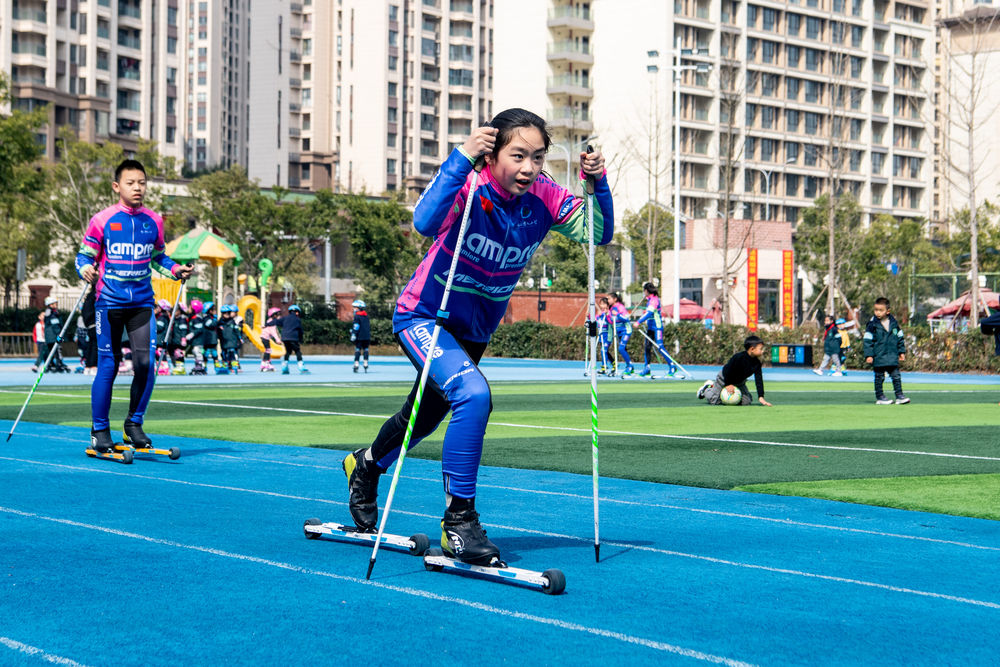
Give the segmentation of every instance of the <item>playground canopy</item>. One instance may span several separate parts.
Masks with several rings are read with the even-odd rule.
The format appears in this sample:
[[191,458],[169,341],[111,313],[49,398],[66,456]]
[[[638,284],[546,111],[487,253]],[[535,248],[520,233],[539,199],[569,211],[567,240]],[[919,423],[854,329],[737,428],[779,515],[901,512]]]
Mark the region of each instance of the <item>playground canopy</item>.
[[[680,298],[680,320],[700,320],[709,315],[710,311],[697,304],[697,302],[684,298]],[[668,304],[661,309],[664,316],[671,318],[673,317],[674,308],[673,304]]]
[[165,251],[173,260],[184,263],[200,260],[208,261],[217,269],[216,303],[222,304],[223,271],[222,266],[229,261],[233,261],[235,267],[243,263],[238,247],[212,232],[194,229],[183,236],[173,240],[166,245]]
[[[972,298],[969,290],[956,299],[933,311],[927,315],[927,320],[937,320],[945,318],[962,317],[968,317],[971,312],[971,308]],[[979,313],[984,311],[983,304],[991,309],[995,309],[1000,308],[1000,295],[990,290],[983,288],[979,290],[980,298],[980,302]]]

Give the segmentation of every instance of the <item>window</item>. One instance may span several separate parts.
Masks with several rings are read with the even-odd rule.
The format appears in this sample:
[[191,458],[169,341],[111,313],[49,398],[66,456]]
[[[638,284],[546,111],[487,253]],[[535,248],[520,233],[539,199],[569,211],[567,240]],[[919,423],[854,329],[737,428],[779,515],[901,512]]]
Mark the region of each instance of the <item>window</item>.
[[801,19],[801,15],[789,13],[786,18],[787,28],[786,33],[790,36],[798,36],[800,31]]
[[778,44],[774,42],[766,40],[762,42],[762,62],[767,63],[774,63],[775,61]]
[[786,109],[785,114],[785,132],[799,132],[800,114],[798,110],[790,109]]
[[761,153],[760,157],[761,161],[770,162],[774,160],[774,157],[777,151],[777,141],[770,139],[761,139]]
[[471,87],[473,86],[473,73],[471,70],[457,69],[449,69],[449,85]]
[[167,37],[167,52],[171,54],[177,54],[177,39],[172,37]]
[[390,30],[388,33],[388,46],[398,46],[398,31]]
[[397,97],[397,92],[398,84],[395,82],[388,82],[387,87],[387,93],[389,97]]
[[798,68],[800,62],[801,50],[798,46],[788,45],[786,47],[786,66],[790,68]]
[[797,197],[799,192],[799,183],[800,177],[796,174],[785,174],[785,197]]
[[801,80],[794,78],[786,78],[786,98],[792,100],[798,100],[799,92],[801,85]]
[[804,164],[807,166],[817,166],[818,158],[819,153],[818,146],[810,144],[804,144]]
[[387,122],[393,123],[397,122],[398,115],[398,111],[396,107],[388,107],[387,112]]
[[746,123],[745,123],[747,127],[753,127],[755,123],[757,105],[747,103],[746,108]]
[[761,109],[761,127],[767,129],[773,129],[775,122],[775,115],[776,107],[764,106]]
[[388,69],[391,71],[397,71],[398,67],[398,56],[388,56]]
[[778,306],[779,302],[780,280],[774,279],[758,279],[758,321],[764,323],[777,323],[779,320],[779,310]]
[[806,63],[806,69],[810,71],[819,71],[822,65],[823,56],[821,52],[815,49],[806,49],[805,59]]
[[776,10],[768,8],[763,9],[763,29],[767,31],[773,31],[777,21],[777,14]]
[[387,133],[387,147],[395,148],[397,143],[397,133]]
[[688,299],[695,302],[700,306],[703,302],[703,293],[702,278],[692,278],[686,279],[682,278],[680,281],[680,298],[684,299]]
[[818,82],[810,80],[806,80],[805,93],[805,102],[818,103],[822,92],[822,84]]
[[821,124],[821,118],[819,114],[808,112],[804,113],[805,119],[805,133],[811,135],[815,135],[819,132]]
[[851,33],[852,37],[851,38],[852,46],[859,49],[862,45],[864,37],[864,27],[858,26],[852,26]]

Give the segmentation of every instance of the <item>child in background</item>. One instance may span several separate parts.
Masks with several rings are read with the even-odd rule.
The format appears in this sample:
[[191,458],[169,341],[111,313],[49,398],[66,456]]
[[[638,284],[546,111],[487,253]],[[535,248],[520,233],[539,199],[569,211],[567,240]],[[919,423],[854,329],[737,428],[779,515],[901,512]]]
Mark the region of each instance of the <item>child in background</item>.
[[632,375],[634,371],[630,357],[627,350],[627,345],[632,333],[632,326],[629,312],[626,307],[622,304],[618,293],[614,292],[609,295],[610,308],[609,311],[612,321],[614,322],[615,334],[618,339],[618,350],[625,364],[625,368],[621,375],[625,376]]
[[240,369],[239,358],[239,350],[242,344],[242,321],[237,315],[237,305],[225,305],[221,308],[222,316],[217,327],[221,348],[221,353],[223,369],[220,374],[239,373]]
[[847,355],[849,351],[851,342],[850,335],[850,327],[845,318],[837,318],[836,323],[840,337],[840,351],[839,355],[841,366],[839,373],[841,375],[847,375],[846,364]]
[[660,300],[656,286],[651,282],[646,282],[643,286],[646,303],[645,312],[640,316],[635,325],[636,329],[645,322],[647,326],[647,336],[644,340],[643,348],[644,354],[644,366],[639,375],[644,376],[652,375],[650,365],[652,360],[654,347],[668,365],[668,374],[672,376],[677,372],[672,359],[663,346],[663,324]]
[[371,334],[370,331],[370,322],[367,314],[365,310],[366,304],[361,300],[356,300],[351,304],[354,311],[352,329],[350,339],[355,345],[355,354],[354,359],[353,372],[357,374],[359,367],[359,360],[363,351],[364,361],[364,370],[367,374],[369,363],[369,350]]
[[173,361],[172,375],[186,375],[185,361],[186,351],[190,326],[188,316],[188,308],[181,302],[174,317],[173,327],[167,346],[168,355]]
[[37,372],[44,363],[48,353],[48,346],[45,342],[45,319],[46,311],[41,311],[38,316],[37,321],[33,328],[33,337],[38,353],[36,360],[32,367],[32,372]]
[[889,311],[890,303],[886,297],[878,297],[875,302],[873,309],[874,314],[867,324],[863,340],[863,351],[866,363],[872,364],[874,373],[874,386],[877,405],[893,405],[893,400],[887,399],[883,391],[884,376],[888,373],[892,382],[895,395],[895,403],[899,405],[911,402],[903,393],[899,368],[899,364],[905,360],[905,344],[904,335],[898,323]]
[[262,329],[261,336],[262,342],[265,348],[261,358],[261,363],[260,372],[274,372],[275,369],[271,362],[271,343],[281,343],[281,338],[278,332],[278,328],[282,321],[280,308],[273,307],[267,310],[267,316]]
[[303,329],[300,315],[301,309],[298,305],[294,304],[288,307],[288,314],[280,320],[281,332],[281,337],[286,350],[282,367],[282,375],[289,375],[288,361],[293,351],[296,356],[298,369],[301,374],[310,374],[309,370],[305,368],[300,346],[303,339]]
[[80,358],[78,367],[75,369],[75,373],[81,374],[85,371],[88,340],[88,335],[87,328],[82,315],[77,318],[77,325],[74,337],[78,350],[78,354]]
[[599,351],[599,356],[601,365],[598,369],[598,374],[603,374],[614,375],[615,370],[609,356],[609,336],[613,323],[609,308],[609,301],[607,297],[601,297],[598,301],[598,311],[596,316]]
[[840,371],[841,363],[839,355],[840,354],[841,338],[840,333],[832,316],[826,315],[824,321],[824,335],[823,342],[824,356],[818,368],[812,370],[816,374],[822,376],[825,368],[830,367],[831,371],[831,375],[838,376],[843,375]]
[[214,302],[205,302],[203,309],[203,341],[206,369],[209,365],[209,358],[218,375],[221,368],[217,350],[218,344],[218,319],[215,312],[215,306]]
[[715,381],[709,380],[698,390],[697,397],[705,400],[712,405],[722,405],[720,397],[723,387],[731,390],[738,388],[741,392],[741,405],[750,405],[752,401],[746,382],[752,375],[755,379],[758,401],[762,406],[772,406],[764,397],[764,389],[761,360],[765,354],[768,346],[758,337],[752,334],[744,340],[744,351],[734,354],[719,373]]
[[204,360],[204,341],[206,333],[205,324],[205,318],[203,312],[204,303],[197,299],[193,299],[190,304],[190,308],[192,315],[189,325],[189,330],[188,343],[191,347],[195,362],[191,375],[206,375],[206,370]]

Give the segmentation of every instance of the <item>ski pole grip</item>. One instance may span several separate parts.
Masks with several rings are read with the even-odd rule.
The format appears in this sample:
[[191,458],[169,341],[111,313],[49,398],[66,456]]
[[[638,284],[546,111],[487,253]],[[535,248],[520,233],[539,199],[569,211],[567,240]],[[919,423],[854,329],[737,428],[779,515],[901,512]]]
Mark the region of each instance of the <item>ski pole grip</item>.
[[[591,175],[586,175],[585,180],[585,192],[589,195],[593,195],[595,186],[595,177]],[[587,146],[587,152],[588,154],[592,153],[594,149],[589,143]]]

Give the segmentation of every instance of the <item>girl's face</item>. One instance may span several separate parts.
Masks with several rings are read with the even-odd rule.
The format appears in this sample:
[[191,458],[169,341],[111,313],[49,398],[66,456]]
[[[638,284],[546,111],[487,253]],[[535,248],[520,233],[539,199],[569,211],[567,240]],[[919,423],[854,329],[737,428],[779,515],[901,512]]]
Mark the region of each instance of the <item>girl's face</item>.
[[510,141],[498,153],[495,158],[487,154],[486,161],[499,185],[512,195],[521,195],[527,192],[543,169],[545,157],[545,147],[542,133],[534,126],[516,128]]

